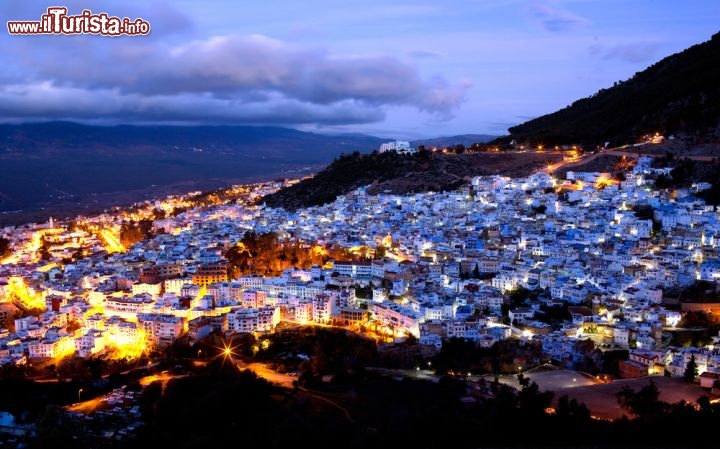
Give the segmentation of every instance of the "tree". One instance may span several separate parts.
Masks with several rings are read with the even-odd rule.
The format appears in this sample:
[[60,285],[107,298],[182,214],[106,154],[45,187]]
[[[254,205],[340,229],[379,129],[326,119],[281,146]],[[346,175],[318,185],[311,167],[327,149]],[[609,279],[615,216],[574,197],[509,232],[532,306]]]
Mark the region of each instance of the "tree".
[[693,382],[695,378],[698,374],[698,369],[694,354],[691,354],[691,357],[687,364],[683,375],[684,379],[688,382]]
[[480,279],[480,273],[478,264],[476,263],[472,273],[472,277],[475,279]]
[[131,221],[128,223],[122,223],[120,231],[120,241],[123,246],[128,247],[133,245],[138,242],[142,241],[144,237],[143,232],[139,227],[135,221]]
[[654,220],[654,208],[651,206],[653,205],[641,203],[634,206],[633,211],[637,219],[642,220]]
[[374,258],[377,259],[382,259],[386,256],[387,252],[387,248],[386,247],[382,245],[378,245],[375,250],[375,253]]
[[538,416],[542,416],[547,408],[551,405],[554,394],[552,391],[541,391],[536,383],[531,381],[527,382],[519,376],[520,383],[522,387],[518,394],[518,404],[522,412],[527,415]]
[[579,339],[575,342],[574,347],[576,353],[588,356],[592,353],[595,348],[595,343],[590,337],[585,339]]
[[10,240],[4,237],[0,236],[0,258],[3,258],[7,256],[11,253],[11,244]]
[[579,402],[575,399],[569,399],[568,395],[563,395],[558,399],[558,403],[556,409],[556,415],[563,420],[572,420],[578,422],[589,422],[591,418],[591,413],[587,406],[583,403]]
[[153,211],[153,215],[154,219],[163,219],[167,217],[167,214],[165,210],[161,208],[154,208]]
[[521,286],[517,286],[510,294],[510,300],[513,305],[518,306],[522,305],[525,301],[527,299],[530,297],[532,292],[526,288]]
[[673,183],[670,177],[664,174],[659,174],[655,179],[654,185],[655,189],[666,189],[672,187]]
[[518,382],[521,387],[525,387],[529,386],[530,380],[530,378],[526,378],[523,374],[522,372],[521,372],[517,374]]
[[41,260],[47,260],[51,259],[52,256],[49,250],[50,246],[49,243],[45,237],[44,235],[41,240],[41,244],[38,250],[39,255]]
[[153,221],[149,219],[143,219],[139,221],[138,226],[142,234],[144,239],[152,237],[152,233]]
[[74,251],[72,255],[72,259],[77,260],[83,259],[85,255],[82,247],[78,247],[76,251]]
[[616,394],[618,404],[624,409],[644,420],[651,419],[665,413],[668,409],[670,404],[659,400],[660,393],[655,383],[651,379],[649,383],[636,392],[627,385],[623,386]]

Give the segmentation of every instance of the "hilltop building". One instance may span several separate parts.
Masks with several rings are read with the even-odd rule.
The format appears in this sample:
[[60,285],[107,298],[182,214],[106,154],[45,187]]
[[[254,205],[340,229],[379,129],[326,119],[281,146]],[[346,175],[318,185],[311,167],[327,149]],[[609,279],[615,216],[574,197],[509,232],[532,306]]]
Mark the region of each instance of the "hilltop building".
[[410,143],[407,141],[402,141],[396,140],[381,144],[379,152],[381,153],[389,151],[394,151],[399,154],[411,154],[416,153],[416,149],[410,146]]

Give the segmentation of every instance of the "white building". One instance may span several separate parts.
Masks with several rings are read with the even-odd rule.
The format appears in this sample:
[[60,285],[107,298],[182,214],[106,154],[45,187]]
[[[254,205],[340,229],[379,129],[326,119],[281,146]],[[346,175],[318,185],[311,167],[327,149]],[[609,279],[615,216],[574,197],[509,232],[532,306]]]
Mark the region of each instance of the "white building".
[[400,154],[411,154],[416,152],[416,149],[411,147],[409,141],[403,141],[395,140],[397,141],[392,141],[381,144],[379,152],[381,153],[389,151],[394,151]]
[[75,343],[73,338],[68,336],[66,337],[61,337],[55,340],[45,339],[39,341],[35,343],[29,344],[29,358],[44,358],[48,357],[50,358],[70,354],[74,352],[75,348]]
[[378,324],[396,333],[406,332],[419,338],[419,322],[423,317],[418,313],[411,309],[386,300],[384,303],[370,303],[370,309]]
[[187,332],[187,318],[166,314],[138,314],[137,317],[139,326],[145,331],[145,335],[149,343],[158,346],[163,346],[171,343]]
[[250,308],[239,308],[234,310],[228,314],[228,330],[237,333],[266,332],[272,332],[280,321],[280,308],[267,306],[266,307]]

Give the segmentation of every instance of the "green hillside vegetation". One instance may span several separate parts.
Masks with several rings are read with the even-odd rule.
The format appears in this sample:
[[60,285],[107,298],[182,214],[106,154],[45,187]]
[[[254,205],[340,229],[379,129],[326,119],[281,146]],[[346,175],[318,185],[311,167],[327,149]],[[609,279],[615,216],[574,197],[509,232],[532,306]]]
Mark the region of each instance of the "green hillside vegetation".
[[416,154],[402,155],[392,152],[363,154],[356,152],[338,157],[328,166],[317,174],[289,187],[284,188],[259,200],[271,207],[280,207],[290,210],[325,204],[333,201],[339,196],[363,186],[368,186],[367,193],[372,194],[390,193],[401,194],[432,191],[437,192],[455,190],[464,185],[474,176],[496,174],[508,176],[526,176],[547,164],[561,159],[562,155],[540,154],[516,154],[488,151],[488,145],[478,144],[468,148],[460,145],[437,152],[432,152],[421,147]]
[[513,139],[531,144],[557,145],[570,142],[582,144],[587,147],[595,147],[609,140],[611,146],[633,142],[637,137],[647,133],[658,132],[666,134],[688,134],[701,137],[712,136],[718,138],[720,115],[720,33],[716,33],[710,40],[667,57],[638,73],[628,80],[616,82],[614,86],[601,90],[589,97],[581,99],[560,110],[509,128],[510,136],[504,136],[505,140]]
[[[334,201],[336,197],[363,186],[385,181],[412,173],[436,171],[440,165],[433,163],[442,156],[434,156],[427,150],[414,155],[400,155],[394,152],[373,153],[365,155],[358,152],[339,156],[327,167],[314,176],[261,199],[269,206],[295,210],[302,207],[321,205]],[[416,188],[418,192],[430,187],[440,191],[455,189],[463,183],[463,179],[453,178],[445,181],[438,180],[432,185],[415,185],[408,188],[411,192]]]

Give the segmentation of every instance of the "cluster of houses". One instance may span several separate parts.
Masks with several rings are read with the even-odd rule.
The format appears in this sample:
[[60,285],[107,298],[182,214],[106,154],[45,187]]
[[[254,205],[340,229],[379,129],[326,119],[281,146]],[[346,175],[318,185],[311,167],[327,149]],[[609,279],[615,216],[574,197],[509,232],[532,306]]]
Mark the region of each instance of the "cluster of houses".
[[[514,337],[537,341],[548,358],[572,364],[586,355],[578,342],[591,338],[597,347],[629,349],[631,357],[621,365],[621,374],[630,377],[661,372],[680,376],[693,355],[703,379],[720,373],[720,353],[712,347],[674,347],[667,331],[678,325],[686,309],[664,302],[664,292],[703,280],[716,287],[720,274],[720,213],[695,195],[709,184],[668,191],[652,189],[652,180],[668,168],[653,168],[650,159],[641,157],[621,181],[612,180],[609,173],[568,172],[563,180],[542,172],[526,177],[478,176],[467,187],[451,192],[370,195],[361,187],[329,204],[292,211],[257,205],[254,200],[283,186],[278,183],[267,183],[248,193],[248,201],[195,209],[153,222],[157,235],[122,252],[96,252],[63,264],[32,260],[33,239],[51,223],[4,229],[17,253],[0,270],[0,363],[24,363],[29,358],[56,357],[71,353],[87,357],[113,346],[162,346],[186,336],[193,342],[211,333],[272,332],[281,320],[370,327],[394,339],[414,335],[421,344],[438,348],[450,337],[469,339],[486,348],[503,339]],[[223,253],[247,232],[276,232],[280,240],[290,239],[312,245],[338,245],[370,257],[330,261],[322,266],[288,269],[277,277],[245,276],[230,279]],[[43,299],[42,314],[15,319],[10,299],[18,294]],[[52,233],[56,250],[72,251],[72,242],[83,238],[82,231]],[[565,307],[570,317],[557,323],[548,319],[548,310]],[[520,304],[512,304],[509,295],[520,290],[536,293]],[[94,219],[119,224],[123,217],[107,214]],[[16,292],[19,283],[27,290]]]

